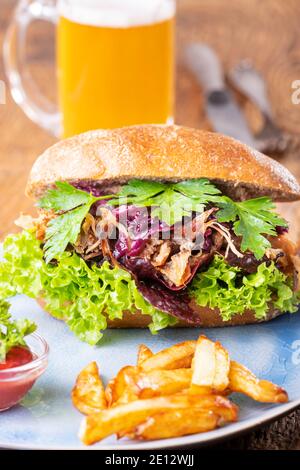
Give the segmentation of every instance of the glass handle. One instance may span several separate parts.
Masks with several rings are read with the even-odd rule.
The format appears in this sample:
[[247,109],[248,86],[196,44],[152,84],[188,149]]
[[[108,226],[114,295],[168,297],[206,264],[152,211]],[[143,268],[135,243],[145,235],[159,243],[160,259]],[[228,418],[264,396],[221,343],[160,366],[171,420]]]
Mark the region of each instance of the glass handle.
[[52,0],[35,1],[22,0],[18,5],[15,12],[6,34],[3,47],[3,53],[6,72],[9,82],[13,98],[31,120],[57,137],[61,136],[61,118],[56,106],[52,103],[44,96],[40,92],[32,77],[25,68],[26,64],[26,40],[28,28],[33,21],[39,20],[48,21],[56,25],[57,19],[56,1]]

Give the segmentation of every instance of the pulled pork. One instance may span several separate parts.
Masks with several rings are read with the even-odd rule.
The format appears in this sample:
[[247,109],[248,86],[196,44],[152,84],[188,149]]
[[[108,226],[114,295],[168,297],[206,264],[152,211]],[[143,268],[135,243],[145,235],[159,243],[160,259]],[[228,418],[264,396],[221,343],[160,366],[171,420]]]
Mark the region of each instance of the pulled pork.
[[47,226],[52,219],[56,217],[55,211],[47,211],[42,209],[38,209],[38,217],[34,218],[32,216],[28,215],[21,214],[17,220],[15,220],[15,224],[20,227],[26,230],[32,229],[36,229],[36,239],[43,241],[45,237],[45,234]]
[[[145,239],[140,245],[140,249],[135,251],[134,256],[132,253],[132,246],[135,242],[130,239],[128,232],[125,240],[123,240],[126,230],[124,226],[121,227],[116,218],[112,214],[102,211],[101,216],[101,223],[104,231],[109,232],[109,227],[113,224],[119,231],[119,238],[117,242],[113,240],[107,240],[102,246],[105,250],[105,255],[110,257],[113,262],[117,262],[141,279],[153,279],[162,283],[172,290],[176,290],[183,289],[192,279],[198,269],[209,262],[213,256],[220,248],[223,243],[223,230],[218,227],[216,231],[209,230],[210,241],[209,245],[205,236],[208,227],[212,226],[212,221],[208,220],[215,210],[213,209],[205,212],[191,221],[190,224],[180,229],[183,238],[174,230],[172,230],[168,240],[164,240],[157,237]],[[122,238],[122,245],[120,248],[120,241]],[[158,232],[158,236],[162,235]]]
[[[222,224],[217,221],[215,214],[218,209],[211,208],[194,217],[184,226],[172,226],[166,238],[163,227],[153,235],[150,229],[138,238],[132,238],[131,227],[126,227],[120,223],[118,217],[113,210],[104,206],[87,215],[81,229],[80,233],[74,246],[75,251],[86,261],[101,262],[105,256],[110,259],[113,265],[121,266],[131,272],[136,279],[142,280],[148,279],[165,286],[172,291],[178,291],[184,289],[193,278],[197,271],[206,267],[217,253],[224,256],[229,264],[240,268],[247,274],[256,272],[259,265],[264,262],[269,263],[274,262],[279,269],[287,275],[294,275],[295,287],[300,288],[300,261],[293,244],[284,234],[277,237],[269,237],[272,247],[267,249],[263,258],[258,261],[251,252],[241,253],[240,246],[241,240],[233,232],[229,224]],[[57,215],[51,212],[40,210],[38,219],[23,216],[16,222],[25,228],[29,226],[35,226],[37,230],[37,238],[43,241],[48,222]],[[135,220],[137,227],[140,220]]]
[[82,226],[81,231],[74,246],[75,251],[82,256],[83,259],[88,260],[97,257],[102,256],[101,243],[101,239],[97,236],[96,229],[96,221],[94,217],[89,213],[86,218]]

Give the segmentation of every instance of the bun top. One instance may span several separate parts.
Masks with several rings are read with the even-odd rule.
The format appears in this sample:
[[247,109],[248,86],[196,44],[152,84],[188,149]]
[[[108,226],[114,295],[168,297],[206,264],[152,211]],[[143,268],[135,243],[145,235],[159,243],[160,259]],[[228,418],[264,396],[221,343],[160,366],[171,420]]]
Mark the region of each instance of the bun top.
[[142,125],[109,130],[100,130],[90,131],[57,143],[44,152],[33,165],[26,188],[26,194],[34,198],[38,198],[57,181],[78,182],[97,182],[104,187],[123,183],[132,178],[168,181],[176,181],[202,177],[210,179],[226,194],[237,200],[265,195],[271,197],[275,201],[291,201],[300,199],[300,186],[294,177],[287,169],[277,162],[236,140],[220,134],[178,126],[152,125]]

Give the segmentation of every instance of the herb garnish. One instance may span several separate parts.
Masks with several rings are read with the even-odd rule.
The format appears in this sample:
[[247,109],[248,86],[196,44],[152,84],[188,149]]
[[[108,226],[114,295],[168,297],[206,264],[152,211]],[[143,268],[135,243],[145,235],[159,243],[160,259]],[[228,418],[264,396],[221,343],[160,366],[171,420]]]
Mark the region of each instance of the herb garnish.
[[258,260],[262,258],[267,248],[271,246],[269,241],[263,234],[276,236],[276,226],[287,226],[286,221],[274,212],[275,204],[267,197],[263,197],[247,200],[240,202],[236,202],[225,196],[222,201],[217,204],[221,209],[217,212],[217,219],[221,222],[233,222],[233,230],[236,235],[241,237],[241,250],[244,252],[248,250],[252,252]]
[[207,204],[212,204],[219,209],[216,215],[219,222],[231,222],[233,226],[233,232],[241,238],[241,251],[252,251],[258,260],[264,255],[266,249],[272,245],[264,235],[276,235],[276,226],[287,226],[287,222],[273,211],[275,207],[270,197],[263,197],[236,202],[226,196],[222,196],[220,191],[208,179],[194,179],[176,183],[164,183],[133,179],[123,186],[118,194],[96,197],[65,182],[56,182],[56,189],[50,189],[39,202],[38,206],[55,212],[59,215],[50,221],[46,230],[46,242],[44,247],[46,263],[66,250],[68,243],[75,243],[83,222],[93,203],[97,201],[107,199],[109,205],[131,204],[138,207],[151,207],[151,216],[156,217],[170,226],[182,220],[183,216],[190,216],[192,212],[201,213]]
[[56,189],[52,189],[48,190],[44,197],[39,200],[38,206],[46,210],[52,210],[60,215],[50,220],[46,232],[46,242],[44,246],[45,258],[47,264],[58,255],[64,252],[69,243],[75,243],[81,228],[82,223],[89,211],[93,203],[100,199],[104,199],[112,196],[102,196],[98,198],[84,191],[77,189],[68,183],[64,182],[56,182]]
[[27,346],[23,338],[32,333],[36,330],[36,324],[27,319],[12,321],[9,311],[10,304],[4,300],[0,300],[0,362],[5,361],[6,355],[12,347],[17,346]]
[[128,182],[121,190],[117,198],[112,199],[107,203],[112,205],[131,204],[138,207],[151,207],[151,216],[156,217],[170,226],[182,220],[183,216],[190,216],[192,211],[200,213],[204,210],[205,204],[218,201],[222,199],[221,193],[215,186],[205,179],[195,179],[177,183],[163,183],[139,180],[134,179]]

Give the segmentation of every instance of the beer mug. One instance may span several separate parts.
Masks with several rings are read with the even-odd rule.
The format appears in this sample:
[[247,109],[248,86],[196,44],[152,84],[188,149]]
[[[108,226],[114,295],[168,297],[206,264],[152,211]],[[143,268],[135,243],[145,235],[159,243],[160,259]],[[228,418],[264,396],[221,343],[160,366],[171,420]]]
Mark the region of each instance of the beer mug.
[[[172,122],[174,101],[174,32],[175,0],[20,0],[7,33],[4,45],[4,59],[13,97],[29,118],[58,137],[67,137],[87,130],[99,128],[111,128],[136,124]],[[33,89],[32,78],[22,71],[26,64],[25,49],[26,33],[29,26],[34,20],[44,20],[53,22],[56,26],[56,60],[59,106],[59,110],[53,109],[37,92],[34,97],[26,92],[29,88]]]

